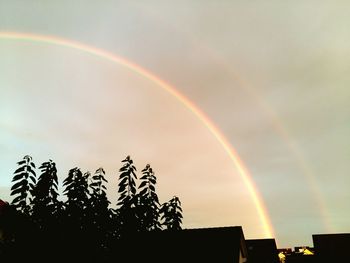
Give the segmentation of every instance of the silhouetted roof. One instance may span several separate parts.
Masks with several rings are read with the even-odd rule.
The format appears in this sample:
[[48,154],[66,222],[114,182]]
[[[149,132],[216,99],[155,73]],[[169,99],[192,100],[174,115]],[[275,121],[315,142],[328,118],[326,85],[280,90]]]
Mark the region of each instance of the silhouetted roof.
[[[243,256],[246,257],[246,250],[243,232],[241,227],[221,227],[217,228],[211,228],[189,229],[178,231],[168,231],[150,232],[138,235],[139,244],[143,244],[137,254],[134,253],[134,262],[137,262],[138,257],[142,258],[142,262],[217,262],[224,263],[226,262],[235,263],[239,262],[240,251],[242,251]],[[147,258],[147,251],[154,251],[153,249],[157,250],[157,254],[151,253],[148,255],[153,258]],[[124,241],[123,246],[128,243]],[[144,259],[146,255],[147,260]]]
[[350,233],[343,233],[339,234],[316,234],[312,236],[314,245],[315,253],[319,258],[326,258],[330,259],[331,258],[334,260],[340,260],[345,259],[345,255],[348,251],[350,247]]
[[248,239],[250,240],[246,240],[246,244],[248,253],[248,257],[249,263],[279,263],[278,252],[276,244],[275,239]]

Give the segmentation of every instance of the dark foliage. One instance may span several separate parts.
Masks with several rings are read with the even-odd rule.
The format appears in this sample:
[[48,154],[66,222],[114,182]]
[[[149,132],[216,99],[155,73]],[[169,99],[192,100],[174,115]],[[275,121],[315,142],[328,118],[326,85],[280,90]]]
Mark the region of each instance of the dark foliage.
[[58,214],[61,208],[60,202],[58,200],[58,182],[57,171],[55,163],[51,160],[48,162],[44,162],[39,168],[41,172],[36,185],[33,188],[31,192],[33,198],[31,201],[32,209],[32,213],[33,217],[40,221],[45,220],[51,218],[51,215]]
[[142,230],[148,231],[157,230],[161,230],[161,225],[159,221],[159,205],[160,207],[158,196],[155,189],[156,182],[156,178],[152,169],[148,163],[147,165],[142,171],[143,176],[140,178],[141,182],[139,186],[140,193],[138,194],[139,200],[139,207]]
[[172,199],[162,205],[160,212],[162,215],[162,219],[164,220],[163,224],[166,228],[168,230],[179,230],[181,229],[182,219],[183,218],[182,213],[181,203],[178,197],[174,196]]
[[135,181],[137,178],[135,165],[134,167],[133,162],[130,158],[130,156],[127,156],[122,162],[125,164],[119,169],[120,174],[119,178],[119,182],[118,187],[119,185],[118,193],[120,194],[117,205],[121,208],[129,208],[133,206],[135,200],[136,190],[136,185]]
[[[36,181],[35,166],[30,156],[26,156],[18,163],[19,167],[14,173],[11,195],[15,197],[10,205],[4,202],[0,203],[6,209],[0,209],[0,232],[4,233],[0,239],[0,258],[5,259],[9,262],[21,262],[31,260],[39,262],[115,262],[115,251],[120,251],[119,259],[125,258],[129,262],[136,262],[132,259],[142,259],[142,253],[154,253],[154,251],[143,250],[143,245],[138,243],[139,237],[145,237],[142,233],[158,231],[163,229],[174,230],[181,230],[182,216],[181,203],[176,196],[167,203],[160,205],[155,186],[156,178],[152,168],[148,164],[142,171],[139,186],[136,187],[137,180],[136,169],[131,158],[127,156],[122,162],[123,164],[119,171],[118,193],[119,195],[116,209],[109,208],[110,202],[107,197],[107,182],[104,169],[99,167],[92,176],[89,172],[83,174],[78,167],[71,169],[63,182],[63,194],[67,197],[64,202],[59,200],[58,181],[56,165],[51,159],[40,166],[40,175]],[[137,256],[121,251],[138,251],[144,251]],[[16,250],[22,252],[16,254]],[[4,215],[1,211],[6,211]]]
[[108,213],[108,207],[110,203],[107,198],[106,191],[107,190],[105,185],[104,184],[109,182],[105,179],[105,172],[103,168],[99,168],[92,177],[91,182],[89,186],[90,187],[92,191],[90,199],[90,203],[93,208],[95,209],[95,213],[103,214]]
[[86,209],[88,205],[88,193],[89,195],[88,186],[88,177],[91,175],[88,172],[83,175],[79,168],[74,168],[69,171],[68,176],[63,182],[63,186],[65,186],[64,193],[67,197],[66,206],[67,210],[72,210],[72,212],[76,212],[80,213]]
[[18,162],[19,168],[14,172],[14,176],[12,182],[15,182],[11,188],[11,195],[16,196],[12,201],[12,203],[17,209],[25,214],[29,214],[30,210],[30,207],[27,200],[29,192],[32,191],[36,182],[35,164],[32,162],[32,158],[27,155],[22,160]]

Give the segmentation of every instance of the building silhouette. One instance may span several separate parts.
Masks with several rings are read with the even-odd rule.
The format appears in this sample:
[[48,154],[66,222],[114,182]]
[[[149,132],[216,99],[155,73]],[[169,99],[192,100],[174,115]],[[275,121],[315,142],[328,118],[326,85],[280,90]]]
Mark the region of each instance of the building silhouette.
[[[242,228],[243,227],[237,226],[235,227],[223,227],[213,228],[191,229],[186,229],[178,231],[166,231],[139,233],[135,236],[131,237],[130,240],[123,239],[118,246],[120,251],[130,251],[132,258],[129,258],[128,262],[199,262],[219,262],[242,263],[248,262],[248,255]],[[142,244],[137,253],[135,253],[132,243],[136,238],[139,244]],[[156,249],[156,256],[152,253],[146,253],[153,250]]]
[[245,241],[247,242],[246,243],[248,254],[248,262],[251,263],[279,263],[278,253],[276,244],[275,239],[249,239]]
[[322,260],[322,262],[350,262],[350,259],[346,255],[350,247],[350,233],[342,233],[340,234],[316,234],[312,236],[315,250],[315,254],[318,260]]
[[283,263],[314,263],[318,262],[314,254],[314,249],[306,246],[301,246],[303,247],[294,247],[294,249],[279,249],[279,254],[280,262]]
[[[327,263],[350,262],[347,252],[350,247],[350,233],[332,234],[314,234],[312,238],[314,247],[301,246],[290,248],[277,249],[275,239],[245,239],[242,227],[237,225],[230,227],[222,227],[187,229],[174,231],[168,230],[163,231],[139,232],[129,233],[121,239],[111,240],[110,249],[103,257],[105,262],[126,262],[178,263],[183,262],[240,263]],[[15,259],[21,259],[27,254],[33,255],[33,251],[38,252],[36,244],[30,241],[37,236],[29,223],[12,207],[6,202],[0,201],[0,262],[11,262],[4,259],[9,259],[13,262],[24,262]],[[63,262],[61,258],[66,258],[64,262],[82,262],[80,257],[75,258],[60,254],[54,258],[50,258],[51,262]],[[103,262],[90,258],[85,258],[84,262]],[[67,242],[57,242],[64,247]],[[36,262],[45,262],[37,258]],[[83,249],[82,253],[89,253]]]

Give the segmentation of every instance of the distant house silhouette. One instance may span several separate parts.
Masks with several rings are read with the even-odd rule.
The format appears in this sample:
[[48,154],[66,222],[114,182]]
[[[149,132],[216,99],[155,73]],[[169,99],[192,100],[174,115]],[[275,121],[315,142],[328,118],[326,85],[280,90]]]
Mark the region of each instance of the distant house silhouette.
[[303,255],[314,255],[315,251],[314,253],[314,248],[307,246],[297,246],[299,247],[294,247],[294,249],[295,253],[299,253]]
[[286,263],[321,263],[324,261],[321,261],[313,255],[309,254],[310,255],[302,253],[294,252],[294,253],[287,255],[285,262]]
[[[128,258],[129,262],[197,262],[242,263],[247,262],[247,252],[242,227],[235,227],[204,228],[200,229],[188,229],[177,231],[164,231],[143,233],[137,235],[138,244],[143,244],[137,249],[137,253],[133,252],[131,258]],[[125,252],[129,249],[133,249],[131,245],[133,237],[129,242],[127,239],[123,240],[119,247]],[[152,251],[152,253],[147,252]]]
[[278,252],[276,244],[275,239],[249,239],[245,241],[247,242],[246,243],[248,255],[248,262],[251,263],[279,263]]
[[316,255],[318,260],[317,262],[346,262],[350,262],[350,259],[346,256],[349,251],[350,247],[350,233],[345,233],[343,234],[316,234],[312,236]]

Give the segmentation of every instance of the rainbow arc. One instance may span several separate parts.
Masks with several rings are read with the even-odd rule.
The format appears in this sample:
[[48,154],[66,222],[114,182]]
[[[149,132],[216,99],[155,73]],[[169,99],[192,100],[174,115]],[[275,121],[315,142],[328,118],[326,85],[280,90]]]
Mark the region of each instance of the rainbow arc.
[[29,33],[11,32],[0,32],[0,39],[37,42],[45,43],[75,49],[101,58],[123,66],[136,73],[142,76],[146,79],[152,82],[173,96],[178,101],[195,115],[211,133],[221,145],[232,161],[245,185],[251,197],[254,204],[262,226],[264,230],[264,234],[267,239],[275,236],[272,225],[268,216],[267,209],[265,208],[263,200],[248,170],[234,148],[220,130],[198,106],[173,86],[139,65],[128,60],[111,52],[72,40],[59,37]]

